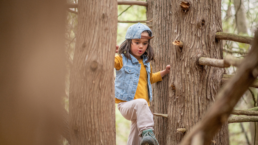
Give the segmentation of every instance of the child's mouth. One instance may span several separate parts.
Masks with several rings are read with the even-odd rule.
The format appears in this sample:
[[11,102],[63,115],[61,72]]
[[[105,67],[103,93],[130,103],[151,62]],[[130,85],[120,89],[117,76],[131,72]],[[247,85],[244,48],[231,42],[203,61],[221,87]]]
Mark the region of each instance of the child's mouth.
[[139,50],[139,53],[142,53],[142,50]]

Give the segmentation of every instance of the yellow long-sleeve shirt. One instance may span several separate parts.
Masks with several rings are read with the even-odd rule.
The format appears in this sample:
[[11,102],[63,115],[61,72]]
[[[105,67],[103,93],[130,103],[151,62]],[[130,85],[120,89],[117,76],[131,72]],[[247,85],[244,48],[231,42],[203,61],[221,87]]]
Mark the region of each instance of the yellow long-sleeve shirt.
[[[138,60],[141,65],[139,81],[137,87],[134,99],[145,99],[148,103],[149,107],[150,105],[148,94],[148,88],[147,73],[146,69],[143,63],[143,62],[142,58],[141,60]],[[152,73],[152,68],[151,66],[150,79],[151,84],[158,82],[158,81],[162,81],[162,78],[160,72],[154,73]],[[118,70],[120,70],[123,66],[123,61],[121,56],[116,56],[115,59],[115,63],[114,67]],[[127,102],[116,98],[114,103]]]

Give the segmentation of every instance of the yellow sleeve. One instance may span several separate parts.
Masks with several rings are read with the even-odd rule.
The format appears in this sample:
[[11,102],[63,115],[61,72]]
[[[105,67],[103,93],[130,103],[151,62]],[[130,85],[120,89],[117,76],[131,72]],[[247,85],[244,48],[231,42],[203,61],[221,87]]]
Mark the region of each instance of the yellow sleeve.
[[150,78],[151,84],[155,83],[159,81],[162,81],[162,78],[160,72],[152,73],[152,65],[151,67]]
[[114,64],[114,68],[116,68],[116,70],[120,70],[123,66],[123,62],[122,57],[118,55],[119,56],[115,56]]

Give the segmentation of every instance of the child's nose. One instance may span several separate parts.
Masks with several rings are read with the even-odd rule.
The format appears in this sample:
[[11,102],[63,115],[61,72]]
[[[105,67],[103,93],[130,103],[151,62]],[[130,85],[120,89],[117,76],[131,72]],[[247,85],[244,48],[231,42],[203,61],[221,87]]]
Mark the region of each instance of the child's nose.
[[141,48],[143,48],[143,44],[141,42],[139,46]]

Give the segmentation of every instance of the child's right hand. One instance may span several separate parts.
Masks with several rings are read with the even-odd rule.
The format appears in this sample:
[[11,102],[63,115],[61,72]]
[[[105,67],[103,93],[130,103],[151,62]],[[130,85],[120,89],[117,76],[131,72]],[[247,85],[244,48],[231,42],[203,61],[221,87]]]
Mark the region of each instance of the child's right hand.
[[116,51],[114,52],[118,53],[119,46],[117,44],[116,46]]

